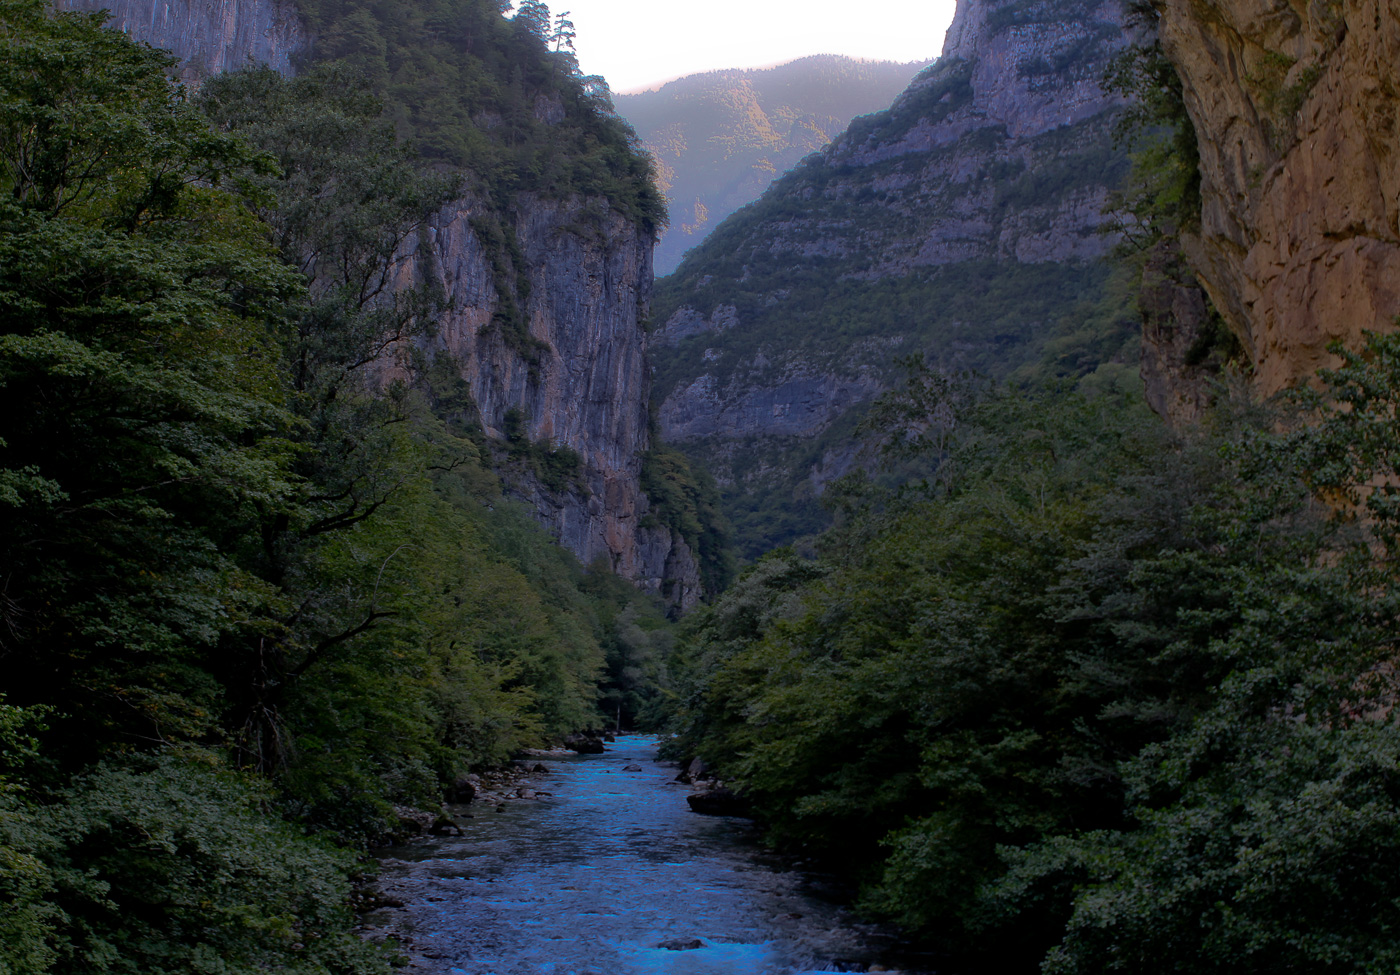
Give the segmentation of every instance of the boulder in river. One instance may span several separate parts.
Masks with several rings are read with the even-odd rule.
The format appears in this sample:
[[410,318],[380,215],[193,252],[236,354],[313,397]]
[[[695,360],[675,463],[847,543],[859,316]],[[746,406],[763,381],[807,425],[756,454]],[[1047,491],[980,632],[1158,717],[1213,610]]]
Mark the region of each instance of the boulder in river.
[[631,764],[624,767],[623,771],[633,772],[637,772],[642,771],[641,766],[635,764]]
[[701,759],[697,757],[691,759],[684,767],[677,777],[676,781],[692,784],[703,779],[708,779],[713,777],[706,763]]
[[687,797],[687,801],[692,811],[706,815],[737,816],[746,817],[751,814],[748,801],[725,786],[695,793]]
[[409,835],[425,833],[430,830],[438,818],[436,814],[424,810],[403,806],[394,806],[393,810],[398,823],[400,834]]
[[689,939],[673,939],[661,942],[656,948],[674,951],[683,951],[700,949],[705,947],[705,943],[699,939],[695,938]]
[[457,777],[446,791],[445,799],[450,802],[462,804],[468,804],[475,799],[477,792],[477,786],[480,781],[479,775],[462,775]]
[[462,836],[462,831],[453,820],[445,816],[439,816],[433,824],[430,831],[433,835],[440,836]]
[[605,752],[604,743],[600,738],[590,735],[579,733],[573,733],[566,737],[563,743],[566,748],[581,754],[599,754]]

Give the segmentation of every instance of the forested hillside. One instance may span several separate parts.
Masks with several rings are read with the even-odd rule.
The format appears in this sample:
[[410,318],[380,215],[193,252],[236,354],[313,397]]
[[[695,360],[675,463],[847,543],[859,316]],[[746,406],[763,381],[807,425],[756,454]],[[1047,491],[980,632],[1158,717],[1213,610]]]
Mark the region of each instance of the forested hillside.
[[[1228,2],[1201,12],[1175,3],[1136,12],[1151,29],[1111,64],[1110,82],[1132,96],[1123,124],[1136,150],[1112,201],[1122,238],[1115,271],[1139,288],[1153,414],[1136,379],[1104,370],[1054,379],[1023,369],[1004,384],[937,352],[903,358],[901,382],[877,397],[855,433],[878,463],[825,486],[833,524],[802,550],[779,549],[756,561],[721,599],[688,618],[673,665],[684,689],[673,753],[700,756],[754,813],[774,845],[826,863],[860,885],[860,905],[942,951],[946,970],[1074,973],[1381,972],[1400,964],[1395,908],[1400,892],[1400,750],[1394,637],[1400,582],[1396,575],[1400,339],[1380,258],[1366,271],[1337,259],[1338,279],[1358,283],[1352,320],[1327,324],[1329,364],[1277,395],[1277,355],[1321,358],[1321,325],[1297,329],[1269,348],[1254,340],[1282,319],[1279,302],[1301,279],[1222,243],[1233,234],[1261,255],[1278,245],[1276,212],[1253,207],[1288,188],[1325,214],[1330,205],[1300,192],[1320,179],[1311,151],[1276,126],[1290,60],[1183,42],[1245,22],[1277,44],[1337,21],[1282,18],[1268,27]],[[1354,79],[1365,98],[1348,100],[1343,114],[1394,111],[1365,78],[1400,19],[1367,9],[1349,31],[1298,59],[1292,98],[1331,105]],[[1328,195],[1392,174],[1386,154],[1328,156]],[[1280,161],[1242,195],[1223,194],[1249,140],[1279,138]],[[1241,89],[1274,106],[1228,146],[1206,138],[1241,121],[1220,108]],[[1303,264],[1342,242],[1302,237],[1291,257]],[[1331,130],[1337,119],[1305,106],[1289,124]],[[1364,245],[1375,256],[1390,253],[1383,228]],[[1265,98],[1259,63],[1277,68]],[[1212,72],[1227,61],[1245,77]]]
[[[689,617],[674,668],[688,678],[675,753],[699,756],[746,799],[776,845],[841,870],[861,884],[861,905],[943,950],[950,971],[1138,972],[1343,972],[1387,970],[1399,961],[1393,904],[1400,891],[1400,727],[1395,720],[1394,625],[1397,608],[1395,493],[1361,487],[1396,478],[1400,447],[1391,422],[1400,388],[1396,336],[1374,339],[1325,380],[1328,399],[1301,394],[1288,415],[1265,411],[1241,398],[1219,403],[1204,426],[1172,434],[1132,389],[1064,385],[1005,390],[920,367],[872,409],[870,433],[892,465],[922,461],[937,473],[892,492],[858,480],[839,488],[840,525],[821,535],[812,558],[781,549],[756,562],[719,601]],[[1368,524],[1331,516],[1319,498],[1362,506]]]
[[653,91],[615,95],[617,109],[635,128],[641,141],[657,162],[657,185],[667,198],[673,221],[658,239],[655,262],[658,277],[673,273],[685,252],[702,241],[713,228],[740,207],[755,200],[773,179],[790,169],[804,157],[825,147],[855,116],[884,109],[926,63],[867,62],[833,55],[815,55],[769,69],[715,71],[674,80]]
[[[574,731],[636,720],[658,688],[663,607],[605,570],[586,571],[502,491],[500,472],[530,466],[542,480],[575,476],[566,453],[488,436],[458,366],[427,344],[444,297],[430,278],[390,288],[402,245],[465,180],[623,192],[620,204],[649,219],[647,164],[539,30],[501,20],[495,4],[456,4],[457,14],[490,25],[502,62],[458,60],[458,78],[486,86],[493,65],[516,74],[479,98],[509,132],[499,143],[457,144],[395,100],[407,97],[345,41],[346,64],[309,65],[293,80],[256,68],[205,80],[196,97],[166,80],[175,59],[102,26],[103,15],[50,12],[40,0],[0,2],[0,510],[0,969],[8,972],[383,971],[388,955],[354,935],[348,897],[356,850],[399,829],[395,804],[435,808],[458,775]],[[567,100],[578,141],[550,154],[527,136],[534,97]],[[406,120],[436,162],[479,166],[428,165],[397,137]]]
[[758,200],[723,223],[658,287],[655,397],[662,436],[714,472],[745,557],[810,535],[828,523],[819,494],[855,462],[851,435],[866,404],[893,379],[896,361],[910,353],[993,375],[1072,375],[1136,361],[1139,326],[1131,304],[1132,278],[1100,260],[1114,247],[1104,206],[1128,167],[1114,136],[1122,99],[1100,87],[1106,69],[1127,40],[1119,3],[1066,2],[964,4],[950,30],[945,53],[884,111],[858,118],[827,148],[781,178]]

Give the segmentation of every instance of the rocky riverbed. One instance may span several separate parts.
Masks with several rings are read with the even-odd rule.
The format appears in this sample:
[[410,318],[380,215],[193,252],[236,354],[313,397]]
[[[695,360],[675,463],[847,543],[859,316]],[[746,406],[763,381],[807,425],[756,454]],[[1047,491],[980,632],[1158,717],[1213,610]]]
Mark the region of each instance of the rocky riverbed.
[[430,975],[620,975],[679,973],[686,975],[795,975],[799,973],[927,970],[927,960],[900,955],[898,943],[881,929],[856,922],[838,903],[844,893],[830,880],[762,852],[746,819],[694,813],[686,800],[695,786],[677,781],[678,767],[656,761],[654,738],[624,735],[603,754],[556,753],[530,756],[511,771],[479,778],[473,803],[449,807],[453,827],[382,852],[379,881],[368,895],[380,908],[365,915],[371,937],[397,936],[404,945],[408,972]]

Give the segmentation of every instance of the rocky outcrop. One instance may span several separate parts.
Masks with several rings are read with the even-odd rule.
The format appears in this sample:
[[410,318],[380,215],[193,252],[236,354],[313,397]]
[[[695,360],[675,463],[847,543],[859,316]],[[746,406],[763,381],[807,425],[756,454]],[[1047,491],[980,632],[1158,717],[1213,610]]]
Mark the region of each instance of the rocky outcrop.
[[239,68],[251,62],[268,65],[281,72],[290,74],[298,56],[308,47],[309,38],[293,0],[55,0],[59,9],[82,11],[110,10],[109,24],[138,40],[171,50],[181,59],[180,78],[190,84],[211,75]]
[[1199,139],[1203,205],[1199,233],[1183,235],[1182,246],[1220,313],[1250,354],[1258,388],[1266,395],[1311,376],[1331,359],[1325,348],[1333,340],[1356,344],[1363,330],[1389,329],[1400,308],[1400,15],[1397,0],[1349,0],[1345,3],[1269,0],[1159,0],[1161,44],[1182,77],[1186,106]]
[[821,431],[835,418],[854,405],[872,398],[881,388],[880,375],[872,368],[822,372],[798,355],[787,355],[783,373],[756,386],[744,375],[730,377],[727,383],[707,372],[684,387],[676,388],[663,406],[664,428],[668,439],[688,440],[700,437],[738,438],[761,432],[768,436],[809,436]]
[[1176,241],[1164,240],[1155,245],[1144,262],[1138,299],[1143,328],[1140,372],[1148,405],[1175,428],[1198,421],[1212,402],[1223,369],[1238,358],[1239,348],[1185,262]]
[[[700,591],[699,575],[688,547],[667,528],[642,525],[649,506],[640,486],[642,455],[649,447],[646,406],[649,381],[644,327],[651,300],[651,237],[600,199],[553,200],[520,195],[505,216],[518,257],[482,233],[483,222],[501,217],[481,199],[464,197],[436,212],[407,244],[400,273],[403,286],[428,278],[446,299],[436,334],[426,345],[450,354],[463,370],[488,435],[504,439],[507,411],[517,411],[530,442],[567,447],[580,455],[582,466],[578,486],[562,492],[550,491],[528,477],[518,480],[517,489],[561,542],[588,565],[601,559],[610,569],[655,591],[680,589],[677,599],[692,606]],[[516,334],[498,320],[503,301],[517,302],[524,333]]]
[[727,787],[721,786],[692,794],[686,797],[687,803],[692,811],[700,814],[720,816],[747,817],[752,814],[751,805],[747,800]]
[[[464,195],[430,216],[406,246],[397,272],[405,286],[431,280],[446,306],[428,350],[449,352],[461,367],[489,435],[503,437],[506,413],[518,410],[526,438],[547,448],[567,447],[581,457],[579,476],[568,490],[550,490],[525,473],[513,485],[562,544],[587,564],[599,562],[654,592],[666,591],[674,610],[692,607],[703,592],[696,560],[684,541],[668,528],[643,525],[649,504],[640,487],[642,455],[648,449],[646,333],[652,286],[652,235],[600,198],[549,199],[521,193],[503,213],[480,196]],[[112,24],[181,58],[183,76],[192,80],[259,61],[287,73],[311,42],[291,0],[59,0],[67,10],[112,8]],[[535,108],[540,121],[557,124],[563,106],[542,98]],[[512,322],[493,321],[506,301],[514,302]]]

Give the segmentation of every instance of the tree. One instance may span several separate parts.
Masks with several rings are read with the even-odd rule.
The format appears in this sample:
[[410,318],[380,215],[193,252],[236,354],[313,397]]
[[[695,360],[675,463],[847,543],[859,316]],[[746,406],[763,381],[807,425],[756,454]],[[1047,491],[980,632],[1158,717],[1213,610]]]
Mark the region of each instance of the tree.
[[98,747],[133,747],[207,729],[215,713],[212,686],[196,664],[216,643],[243,582],[239,568],[217,548],[217,540],[255,504],[280,504],[292,491],[282,436],[290,422],[277,363],[291,305],[303,294],[299,279],[279,262],[249,207],[219,186],[268,169],[268,161],[238,140],[211,132],[165,75],[169,57],[102,28],[100,16],[49,13],[32,0],[7,0],[0,8],[0,85],[7,128],[0,205],[0,509],[0,559],[6,567],[2,630],[9,689],[18,704],[64,699],[66,744],[87,753]]
[[543,43],[550,42],[552,18],[548,5],[542,0],[522,0],[513,19],[516,28]]

